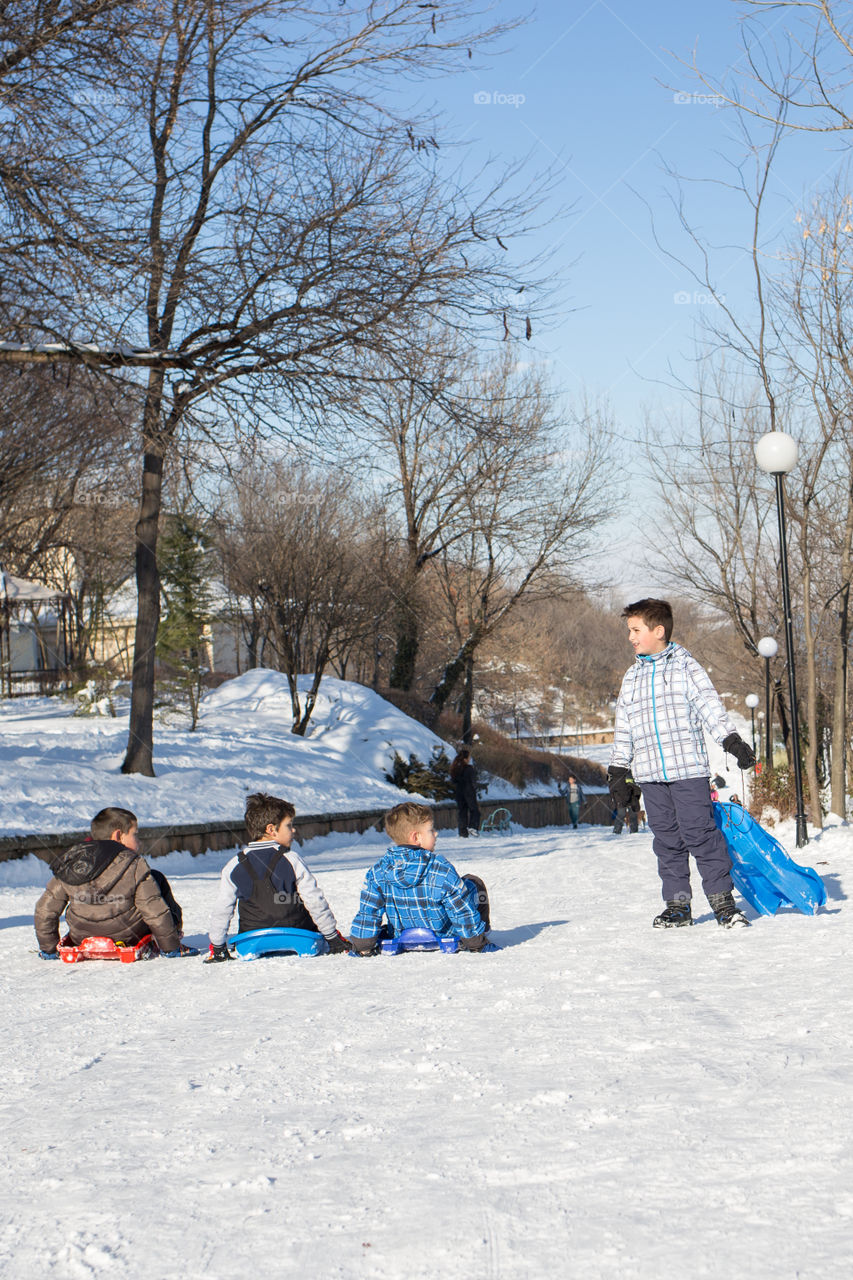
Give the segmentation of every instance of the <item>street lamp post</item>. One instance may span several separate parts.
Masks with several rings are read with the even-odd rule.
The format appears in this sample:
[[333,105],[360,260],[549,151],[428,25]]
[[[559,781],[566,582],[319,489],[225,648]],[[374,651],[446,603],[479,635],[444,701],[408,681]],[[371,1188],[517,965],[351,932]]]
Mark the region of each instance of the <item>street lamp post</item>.
[[746,696],[745,701],[746,706],[750,709],[751,715],[751,723],[752,745],[753,755],[756,755],[755,715],[755,710],[758,706],[760,701],[758,695],[750,693]]
[[763,435],[755,445],[755,457],[759,468],[774,477],[779,532],[782,584],[791,722],[791,734],[796,802],[796,844],[799,849],[808,843],[802,788],[793,634],[787,552],[787,543],[784,502],[784,477],[796,465],[798,453],[796,441],[785,432],[773,431]]
[[775,638],[767,636],[760,639],[757,644],[758,653],[764,658],[765,666],[765,767],[769,769],[773,767],[772,748],[772,736],[770,660],[778,653],[778,644]]

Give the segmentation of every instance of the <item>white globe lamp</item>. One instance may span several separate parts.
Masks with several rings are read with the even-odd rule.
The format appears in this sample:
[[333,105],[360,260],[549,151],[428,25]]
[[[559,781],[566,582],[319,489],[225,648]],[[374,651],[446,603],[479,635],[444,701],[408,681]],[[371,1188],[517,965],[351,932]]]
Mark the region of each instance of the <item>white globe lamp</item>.
[[775,431],[764,434],[753,447],[757,464],[761,470],[769,474],[782,475],[790,473],[797,464],[798,456],[798,447],[794,438],[785,432]]

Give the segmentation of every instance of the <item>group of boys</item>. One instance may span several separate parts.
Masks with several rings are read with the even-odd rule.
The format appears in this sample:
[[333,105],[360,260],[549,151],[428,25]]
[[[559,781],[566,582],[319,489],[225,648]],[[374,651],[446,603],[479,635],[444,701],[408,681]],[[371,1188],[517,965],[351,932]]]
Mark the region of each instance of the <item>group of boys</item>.
[[[689,854],[695,857],[707,898],[719,924],[727,928],[749,924],[733,897],[728,844],[715,822],[711,802],[705,731],[746,769],[755,765],[754,753],[738,733],[704,669],[683,647],[671,641],[674,617],[667,601],[648,598],[627,606],[623,613],[636,660],[623,679],[617,705],[608,783],[614,804],[624,812],[639,787],[651,829],[665,907],[652,923],[657,929],[692,925]],[[437,836],[431,809],[411,801],[396,806],[384,818],[391,847],[368,871],[349,937],[344,937],[314,875],[293,848],[295,808],[288,801],[259,793],[248,797],[245,818],[250,843],[224,866],[210,922],[208,964],[231,960],[226,934],[237,906],[240,932],[273,927],[306,929],[324,936],[332,953],[377,954],[382,940],[409,928],[428,928],[440,936],[454,936],[463,951],[492,951],[487,890],[477,876],[463,876],[435,850]],[[35,926],[42,958],[58,957],[59,921],[64,911],[70,941],[77,945],[89,936],[107,936],[131,946],[150,933],[162,954],[170,958],[199,953],[181,941],[182,915],[166,878],[138,856],[137,818],[128,810],[108,807],[93,818],[90,838],[61,855],[52,866],[54,874],[36,906]]]
[[[488,939],[489,913],[487,890],[478,876],[461,877],[449,861],[435,852],[437,835],[431,809],[412,801],[395,806],[385,817],[385,830],[393,842],[384,856],[368,871],[349,939],[340,933],[335,917],[313,874],[292,846],[295,830],[293,804],[276,797],[258,792],[248,797],[245,818],[250,843],[224,866],[209,926],[209,964],[232,959],[226,936],[236,907],[240,932],[269,928],[302,929],[325,937],[330,953],[351,952],[362,957],[378,953],[382,941],[408,928],[429,928],[440,937],[455,936],[460,949],[475,952],[497,949]],[[106,937],[130,947],[150,934],[164,957],[198,956],[198,950],[181,942],[182,912],[163,873],[150,868],[138,852],[137,818],[126,809],[108,808],[92,820],[90,838],[61,855],[53,864],[53,875],[35,908],[35,927],[42,959],[59,958],[60,920],[64,912],[69,941],[75,946],[90,936]]]

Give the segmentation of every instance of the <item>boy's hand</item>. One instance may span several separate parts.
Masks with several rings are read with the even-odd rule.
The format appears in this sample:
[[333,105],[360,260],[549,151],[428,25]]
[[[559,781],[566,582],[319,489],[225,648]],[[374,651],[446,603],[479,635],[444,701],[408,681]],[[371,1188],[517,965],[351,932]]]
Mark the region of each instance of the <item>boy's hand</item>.
[[755,756],[750,746],[736,733],[732,733],[722,743],[723,749],[734,757],[740,769],[744,770],[754,767],[756,761]]
[[378,935],[371,938],[352,938],[350,941],[350,947],[354,955],[361,956],[367,956],[378,955],[380,951],[379,939]]
[[38,950],[39,957],[44,960],[56,960],[60,958],[57,950],[52,951]]
[[209,951],[209,955],[202,963],[207,964],[228,961],[233,959],[226,943],[220,944],[210,944]]
[[338,954],[347,952],[351,950],[351,945],[348,939],[338,931],[333,937],[326,939],[332,954]]
[[199,949],[190,946],[186,944],[181,943],[177,949],[161,953],[164,958],[172,958],[193,957],[199,955]]
[[631,792],[629,784],[630,774],[630,769],[622,766],[611,765],[608,769],[607,778],[610,794],[617,807],[627,807],[631,798]]

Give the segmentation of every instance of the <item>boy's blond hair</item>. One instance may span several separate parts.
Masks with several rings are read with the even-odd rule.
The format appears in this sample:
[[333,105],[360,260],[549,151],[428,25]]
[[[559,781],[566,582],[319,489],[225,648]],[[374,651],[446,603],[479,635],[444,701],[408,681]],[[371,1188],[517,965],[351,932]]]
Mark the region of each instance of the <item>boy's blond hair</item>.
[[424,826],[433,819],[432,810],[427,806],[413,802],[404,802],[391,809],[385,816],[384,823],[385,831],[395,844],[404,843],[412,832]]

